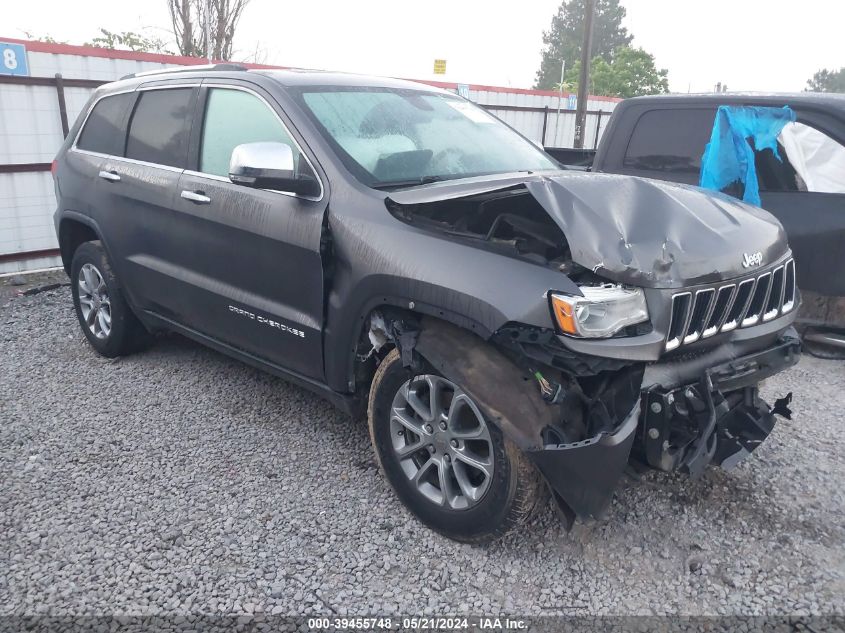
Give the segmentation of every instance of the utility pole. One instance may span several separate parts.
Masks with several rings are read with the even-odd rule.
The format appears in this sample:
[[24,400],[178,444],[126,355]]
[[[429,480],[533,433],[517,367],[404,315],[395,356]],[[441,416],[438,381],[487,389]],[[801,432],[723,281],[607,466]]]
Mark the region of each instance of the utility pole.
[[557,112],[553,141],[553,147],[558,145],[554,145],[557,141],[558,128],[561,111],[561,106],[563,90],[563,85],[565,66],[565,60],[562,60],[561,74],[559,88],[559,95]]
[[592,41],[592,31],[595,6],[595,0],[585,0],[584,33],[581,54],[581,62],[577,101],[575,136],[574,144],[575,148],[583,149],[586,123],[587,99],[589,92],[589,79]]

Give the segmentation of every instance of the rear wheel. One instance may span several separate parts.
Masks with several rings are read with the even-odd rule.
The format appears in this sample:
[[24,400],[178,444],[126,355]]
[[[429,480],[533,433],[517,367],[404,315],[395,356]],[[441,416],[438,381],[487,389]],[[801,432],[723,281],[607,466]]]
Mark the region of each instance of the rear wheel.
[[375,451],[383,472],[401,500],[421,521],[444,535],[462,542],[479,543],[495,539],[525,522],[545,498],[545,488],[539,474],[523,453],[502,435],[497,427],[487,422],[480,408],[460,386],[435,373],[415,374],[403,367],[398,352],[394,350],[382,362],[374,378],[369,401],[369,428]]
[[98,353],[107,357],[114,357],[124,355],[145,347],[150,342],[152,337],[134,315],[127,303],[100,242],[85,242],[75,251],[71,266],[71,282],[74,305],[79,322],[85,336]]

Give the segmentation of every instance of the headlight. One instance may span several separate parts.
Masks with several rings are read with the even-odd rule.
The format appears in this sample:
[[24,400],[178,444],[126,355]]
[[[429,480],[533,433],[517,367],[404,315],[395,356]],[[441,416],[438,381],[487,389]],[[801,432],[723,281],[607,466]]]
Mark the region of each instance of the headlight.
[[593,338],[610,337],[623,328],[627,326],[647,321],[649,317],[643,289],[636,288],[632,289],[613,285],[580,287],[583,297],[557,293],[550,294],[552,312],[558,326],[563,333],[578,337]]

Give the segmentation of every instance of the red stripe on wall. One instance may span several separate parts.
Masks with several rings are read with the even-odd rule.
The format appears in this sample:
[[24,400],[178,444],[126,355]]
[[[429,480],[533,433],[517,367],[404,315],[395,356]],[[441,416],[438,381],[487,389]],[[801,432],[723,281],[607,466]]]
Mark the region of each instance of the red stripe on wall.
[[[208,59],[164,54],[140,52],[85,46],[35,41],[0,37],[0,41],[25,45],[28,51],[64,55],[70,55],[151,62],[166,64],[191,65],[199,65],[208,64]],[[242,63],[245,67],[260,69],[281,69],[286,67],[248,63]],[[220,59],[215,63],[221,63]]]

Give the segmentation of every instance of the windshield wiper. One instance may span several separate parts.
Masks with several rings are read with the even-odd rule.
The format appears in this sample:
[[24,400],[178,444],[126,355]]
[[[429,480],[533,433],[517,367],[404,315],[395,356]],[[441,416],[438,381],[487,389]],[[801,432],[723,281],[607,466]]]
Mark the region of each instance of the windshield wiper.
[[496,171],[471,173],[456,175],[429,175],[414,179],[390,181],[380,181],[369,186],[378,190],[393,189],[416,186],[449,180],[469,178],[501,174],[518,173],[522,173],[530,175],[534,174],[536,170],[512,170],[514,171],[502,172]]
[[446,178],[442,176],[428,175],[416,179],[389,181],[382,181],[371,185],[371,188],[379,190],[399,188],[423,185],[446,180]]

